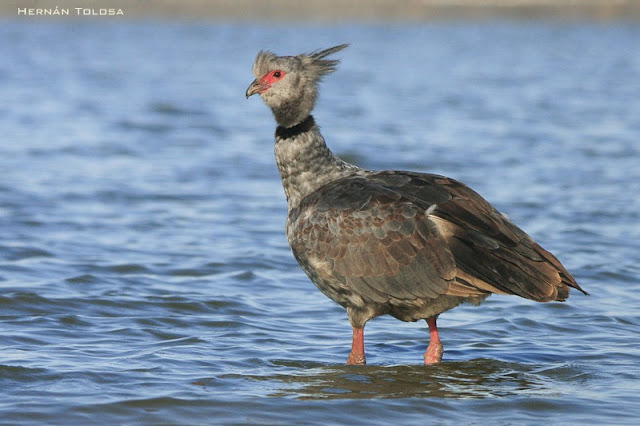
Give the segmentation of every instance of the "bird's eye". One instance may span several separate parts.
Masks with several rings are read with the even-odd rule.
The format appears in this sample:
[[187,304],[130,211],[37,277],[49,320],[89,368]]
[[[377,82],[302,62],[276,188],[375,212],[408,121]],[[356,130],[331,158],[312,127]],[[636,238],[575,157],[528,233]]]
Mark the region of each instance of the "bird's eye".
[[274,70],[272,71],[271,71],[262,78],[262,81],[266,84],[271,85],[279,81],[283,78],[284,78],[286,74],[287,73],[281,70]]

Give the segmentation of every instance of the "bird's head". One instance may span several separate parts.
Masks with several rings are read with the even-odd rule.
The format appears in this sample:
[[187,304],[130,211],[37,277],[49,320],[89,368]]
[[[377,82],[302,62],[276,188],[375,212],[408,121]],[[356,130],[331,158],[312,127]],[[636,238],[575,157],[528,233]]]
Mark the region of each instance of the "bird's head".
[[268,51],[259,51],[253,66],[253,73],[256,78],[250,85],[245,93],[247,98],[255,94],[259,94],[272,111],[278,124],[284,127],[291,127],[301,122],[312,112],[317,96],[317,87],[323,76],[334,71],[339,61],[324,58],[347,47],[349,44],[343,44],[328,49],[315,51],[309,54],[302,54],[295,56],[278,56]]

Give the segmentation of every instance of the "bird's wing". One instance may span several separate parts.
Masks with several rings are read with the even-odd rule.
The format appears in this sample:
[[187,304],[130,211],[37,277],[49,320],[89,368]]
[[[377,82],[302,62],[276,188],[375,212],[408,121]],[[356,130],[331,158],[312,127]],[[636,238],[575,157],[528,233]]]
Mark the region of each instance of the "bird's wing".
[[432,211],[430,218],[441,233],[454,257],[457,270],[456,282],[491,292],[511,294],[538,301],[565,300],[568,296],[570,286],[586,294],[571,275],[553,255],[544,249],[522,230],[513,224],[478,194],[462,183],[442,176],[407,172],[382,172],[372,176],[374,182],[386,183],[407,197],[430,204]]
[[[456,276],[456,264],[448,245],[427,212],[429,206],[412,201],[398,192],[379,183],[360,177],[352,177],[329,184],[305,199],[298,208],[292,211],[290,217],[289,237],[294,253],[303,265],[328,265],[332,275],[337,277],[351,292],[380,303],[387,303],[396,300],[409,300],[433,298],[448,292]],[[471,292],[477,294],[477,289],[470,288]],[[314,273],[324,273],[320,270]]]
[[291,212],[289,238],[295,255],[309,265],[325,265],[353,292],[382,303],[395,299],[406,300],[433,298],[443,294],[470,297],[491,293],[514,294],[537,301],[564,300],[568,295],[568,286],[582,290],[558,260],[512,223],[479,195],[462,183],[442,176],[405,172],[381,172],[365,177],[354,176],[330,183],[305,199],[298,208]]

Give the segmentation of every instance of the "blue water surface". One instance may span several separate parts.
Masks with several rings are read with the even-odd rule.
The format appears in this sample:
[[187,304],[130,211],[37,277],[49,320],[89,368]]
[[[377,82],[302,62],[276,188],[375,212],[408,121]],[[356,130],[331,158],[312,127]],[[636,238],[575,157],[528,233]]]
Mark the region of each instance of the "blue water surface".
[[[0,276],[0,423],[97,424],[314,424],[605,423],[636,424],[640,416],[639,332],[640,328],[640,26],[634,23],[480,22],[405,24],[242,24],[40,19],[4,21],[0,27]],[[560,258],[591,296],[574,292],[566,303],[541,304],[509,296],[492,296],[481,307],[461,306],[439,317],[445,355],[442,365],[420,365],[428,339],[427,325],[379,317],[366,326],[367,367],[344,367],[352,334],[344,310],[320,294],[297,266],[284,235],[286,204],[273,157],[274,118],[258,98],[244,99],[253,60],[260,48],[293,54],[350,42],[337,72],[324,80],[315,115],[331,148],[347,160],[372,169],[407,169],[443,174],[466,182]]]

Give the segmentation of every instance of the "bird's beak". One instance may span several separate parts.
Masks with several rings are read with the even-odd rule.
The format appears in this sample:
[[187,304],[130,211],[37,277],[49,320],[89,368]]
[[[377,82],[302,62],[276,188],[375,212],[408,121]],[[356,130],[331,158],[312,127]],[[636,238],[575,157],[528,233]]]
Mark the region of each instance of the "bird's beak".
[[251,96],[257,93],[260,93],[269,87],[267,85],[256,78],[249,86],[246,92],[246,97],[247,99]]

